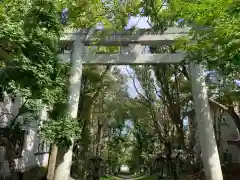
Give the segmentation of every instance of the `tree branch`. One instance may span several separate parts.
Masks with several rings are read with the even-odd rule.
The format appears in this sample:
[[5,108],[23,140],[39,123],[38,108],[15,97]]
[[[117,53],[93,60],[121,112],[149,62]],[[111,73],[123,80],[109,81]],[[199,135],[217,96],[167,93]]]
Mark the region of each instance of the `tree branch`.
[[96,89],[96,90],[93,96],[92,97],[92,101],[96,101],[95,100],[98,96],[102,88],[104,87],[104,83],[103,82],[102,83],[103,79],[109,70],[110,70],[111,66],[112,65],[107,65],[105,70],[101,73],[100,77],[101,81]]
[[136,87],[136,83],[135,79],[130,73],[126,67],[126,70],[130,78],[132,79],[134,88],[138,95],[142,98],[147,102],[148,101],[146,97],[138,91],[138,88]]

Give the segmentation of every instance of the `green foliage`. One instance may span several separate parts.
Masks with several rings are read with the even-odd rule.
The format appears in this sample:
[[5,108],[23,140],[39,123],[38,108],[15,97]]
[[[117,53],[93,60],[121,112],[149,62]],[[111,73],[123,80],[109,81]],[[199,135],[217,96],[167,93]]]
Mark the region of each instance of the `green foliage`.
[[[20,96],[25,102],[19,109],[18,114],[11,119],[11,123],[6,129],[5,137],[10,141],[14,135],[19,133],[23,126],[30,121],[37,121],[39,113],[43,106],[56,103],[62,103],[66,101],[67,75],[68,64],[61,63],[57,58],[59,51],[59,40],[63,30],[60,21],[58,10],[55,3],[51,0],[27,0],[27,4],[25,0],[4,0],[0,5],[0,21],[1,25],[0,32],[0,82],[1,86],[8,94]],[[75,133],[76,122],[65,116],[45,123],[41,133],[44,138],[52,142],[56,142],[60,145],[69,146],[71,142],[69,138]],[[17,121],[19,116],[24,116],[24,122]]]
[[[181,49],[186,51],[189,55],[188,59],[201,61],[207,64],[211,68],[215,69],[224,74],[228,74],[238,69],[240,64],[239,59],[240,55],[239,51],[240,39],[239,31],[240,31],[239,1],[223,0],[203,0],[199,1],[179,0],[173,0],[168,2],[168,8],[157,13],[153,14],[149,11],[148,14],[155,24],[159,23],[162,19],[165,23],[165,27],[171,26],[180,19],[185,20],[179,25],[186,25],[192,28],[189,34],[191,38],[181,40]],[[145,0],[148,5],[151,3],[155,6],[159,4],[154,0]],[[194,43],[189,42],[193,39]]]
[[120,178],[108,175],[108,176],[101,177],[100,180],[120,180]]
[[68,26],[76,28],[88,28],[95,27],[100,22],[106,28],[115,28],[113,29],[123,28],[127,23],[129,15],[136,15],[139,11],[140,0],[126,0],[122,1],[114,0],[106,0],[102,1],[98,0],[91,0],[93,1],[83,0],[82,1],[74,0],[70,1],[66,0],[57,0],[56,4],[59,10],[67,7],[69,10],[69,19]]
[[62,30],[59,20],[58,12],[54,4],[49,0],[40,0],[30,1],[26,5],[25,1],[14,0],[12,1],[4,1],[4,5],[1,9],[1,18],[0,40],[1,50],[9,56],[0,57],[1,65],[2,63],[1,83],[4,89],[27,98],[40,99],[47,103],[52,103],[59,100],[63,92],[66,80],[62,74],[65,65],[63,65],[58,61],[57,56],[59,50],[58,43]]
[[65,114],[64,116],[60,116],[55,119],[51,119],[47,121],[44,121],[42,127],[41,126],[40,136],[48,141],[53,143],[57,143],[58,146],[67,147],[69,147],[72,143],[72,138],[76,137],[79,132],[79,126],[77,121],[75,120],[77,119],[72,119],[70,116]]
[[[146,15],[150,16],[153,26],[157,25],[161,22],[165,28],[172,26],[177,26],[176,21],[183,20],[183,21],[177,25],[192,27],[187,37],[180,38],[178,42],[175,44],[178,49],[185,51],[187,55],[186,60],[189,61],[197,61],[203,63],[206,69],[214,70],[220,76],[222,81],[220,88],[215,85],[210,85],[210,91],[209,96],[223,103],[232,104],[229,100],[237,102],[239,93],[233,80],[235,79],[239,79],[240,57],[240,53],[239,49],[240,45],[240,1],[224,0],[199,0],[195,1],[187,0],[172,0],[167,2],[169,6],[165,9],[162,9],[159,1],[153,0],[145,0],[145,10]],[[149,8],[152,9],[157,6],[159,9],[158,13],[152,13],[152,11],[148,11]]]

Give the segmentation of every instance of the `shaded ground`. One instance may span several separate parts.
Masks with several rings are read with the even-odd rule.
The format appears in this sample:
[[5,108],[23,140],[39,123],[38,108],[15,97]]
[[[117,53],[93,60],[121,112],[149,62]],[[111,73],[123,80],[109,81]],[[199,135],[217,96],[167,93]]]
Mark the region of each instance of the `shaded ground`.
[[[223,176],[224,176],[224,180],[240,180],[240,164],[227,164],[229,165],[222,166]],[[107,176],[100,179],[103,180],[157,180],[156,176],[149,176],[148,175],[139,177],[133,176],[121,176],[117,177],[111,176]],[[178,179],[182,180],[204,180],[204,173],[202,170],[201,172],[194,174],[185,176],[181,178]]]
[[106,176],[100,179],[103,180],[157,180],[156,176],[148,176],[148,175],[137,177],[133,175],[131,176],[123,176],[123,175],[118,177],[110,176]]
[[[235,163],[231,163],[233,164],[230,164],[222,166],[223,178],[225,180],[240,180],[240,164]],[[203,171],[200,172],[192,175],[188,175],[185,179],[186,180],[205,180],[204,173]]]

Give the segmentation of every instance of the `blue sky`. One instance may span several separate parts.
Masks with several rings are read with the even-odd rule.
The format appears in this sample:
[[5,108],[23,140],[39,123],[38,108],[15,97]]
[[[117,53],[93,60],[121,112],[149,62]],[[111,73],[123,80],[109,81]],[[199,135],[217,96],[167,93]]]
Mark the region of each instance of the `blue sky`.
[[[125,28],[125,29],[129,29],[133,27],[141,29],[147,29],[151,28],[151,27],[148,22],[150,21],[147,19],[149,18],[138,15],[139,16],[131,17],[130,18],[126,27]],[[137,94],[137,93],[133,85],[133,82],[131,78],[129,78],[128,83],[127,82],[129,89],[128,87],[128,91],[131,96],[131,97],[135,97]],[[124,74],[128,74],[128,72],[127,73],[126,68],[127,68],[129,69],[127,70],[132,73],[132,69],[125,65],[119,65],[121,66],[117,66],[121,71]],[[103,27],[100,22],[97,26],[97,29],[101,29],[105,28]],[[138,81],[136,79],[136,85],[139,89],[140,87]]]
[[[149,19],[146,17],[137,16],[135,17],[131,17],[126,28],[127,29],[131,29],[129,28],[134,27],[142,29],[147,29],[151,28],[147,21]],[[137,94],[137,93],[133,85],[132,79],[130,78],[129,78],[127,83],[129,88],[128,87],[128,91],[131,96],[131,97],[135,97]],[[126,67],[131,74],[132,72],[132,71],[128,66],[122,65],[124,66],[119,66],[120,69],[123,74],[128,74],[127,69],[126,71]],[[139,89],[140,87],[140,86],[138,82],[139,81],[136,81],[136,85]]]
[[[148,18],[146,17],[142,17],[138,16],[136,17],[131,17],[126,28],[127,29],[128,29],[135,26],[137,28],[148,29],[152,27],[148,24]],[[129,94],[133,97],[134,97],[138,94],[137,93],[133,85],[132,79],[130,78],[129,78],[127,83],[129,88],[128,89]],[[119,66],[119,69],[120,67],[122,73],[127,74],[128,74],[128,72],[132,73],[132,70],[127,66]],[[188,120],[189,119],[185,118],[183,123],[184,123],[185,126],[188,125]],[[136,81],[136,85],[140,90],[140,86],[138,82],[139,81]],[[127,67],[128,71],[126,69]]]
[[136,26],[136,28],[147,28],[145,29],[151,28],[147,21],[149,19],[146,17],[137,16],[135,17],[131,17],[126,28],[128,29],[129,28]]
[[[126,28],[127,29],[132,28],[130,27],[142,28],[146,29],[151,28],[147,21],[148,19],[145,17],[135,16],[137,17],[131,17]],[[129,78],[127,83],[128,87],[128,93],[129,93],[131,97],[135,97],[137,94],[137,93],[133,85],[133,82],[131,78]],[[133,71],[128,66],[124,65],[120,66],[118,66],[118,67],[124,75],[125,74],[132,73]],[[125,125],[129,127],[132,127],[132,122],[129,120],[125,122]],[[140,86],[138,82],[139,81],[136,81],[136,85],[140,90]],[[123,134],[126,134],[127,132],[127,128],[126,128],[123,130]],[[128,70],[125,69],[127,68]]]

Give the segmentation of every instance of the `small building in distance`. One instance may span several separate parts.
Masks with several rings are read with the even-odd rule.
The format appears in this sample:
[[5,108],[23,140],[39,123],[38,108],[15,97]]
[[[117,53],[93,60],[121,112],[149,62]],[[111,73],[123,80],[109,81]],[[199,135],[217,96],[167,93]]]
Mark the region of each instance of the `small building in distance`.
[[[210,104],[211,112],[213,123],[215,135],[216,140],[219,152],[220,159],[222,164],[239,163],[240,163],[240,149],[238,145],[239,145],[240,140],[240,135],[237,127],[232,116],[229,114],[227,110],[217,103],[213,101]],[[188,136],[189,138],[194,137],[195,141],[194,150],[196,159],[200,159],[201,155],[200,144],[198,136],[198,130],[196,126],[195,114],[194,109],[187,113],[188,115]]]

